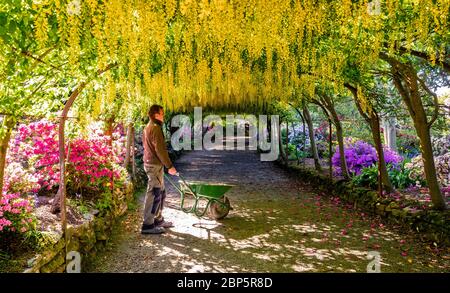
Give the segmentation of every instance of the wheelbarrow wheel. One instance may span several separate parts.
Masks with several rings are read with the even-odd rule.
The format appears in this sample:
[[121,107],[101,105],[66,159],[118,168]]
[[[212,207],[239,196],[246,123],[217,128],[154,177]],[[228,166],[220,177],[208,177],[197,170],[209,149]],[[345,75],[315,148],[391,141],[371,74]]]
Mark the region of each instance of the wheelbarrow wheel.
[[218,201],[222,202],[220,203],[216,201],[211,202],[211,203],[208,208],[208,214],[212,219],[219,220],[225,218],[228,214],[231,208],[230,202],[228,198],[227,197],[223,197]]

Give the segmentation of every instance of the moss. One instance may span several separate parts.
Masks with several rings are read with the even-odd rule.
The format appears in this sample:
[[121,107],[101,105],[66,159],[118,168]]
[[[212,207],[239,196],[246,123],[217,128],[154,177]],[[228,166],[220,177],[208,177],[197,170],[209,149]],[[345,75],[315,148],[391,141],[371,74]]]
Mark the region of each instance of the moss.
[[[398,210],[399,208],[399,204],[395,202],[392,202],[388,204],[386,208],[386,211],[389,212],[393,211],[394,210]],[[398,213],[398,211],[395,212]]]
[[56,257],[52,259],[49,263],[41,267],[40,272],[45,273],[49,273],[57,271],[57,269],[65,263],[65,251],[60,251],[56,256]]
[[71,238],[67,247],[67,251],[79,251],[80,247],[80,244],[78,238],[72,237],[74,238]]
[[404,210],[398,209],[391,209],[392,216],[394,216],[396,218],[405,218],[407,214]]

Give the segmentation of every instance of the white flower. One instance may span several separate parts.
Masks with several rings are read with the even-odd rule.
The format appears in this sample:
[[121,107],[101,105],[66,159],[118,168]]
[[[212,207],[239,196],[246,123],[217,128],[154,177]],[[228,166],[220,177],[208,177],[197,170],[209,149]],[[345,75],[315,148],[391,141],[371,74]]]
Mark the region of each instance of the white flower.
[[81,12],[81,5],[80,0],[74,0],[69,3],[68,2],[67,9],[67,13],[70,15],[79,15]]

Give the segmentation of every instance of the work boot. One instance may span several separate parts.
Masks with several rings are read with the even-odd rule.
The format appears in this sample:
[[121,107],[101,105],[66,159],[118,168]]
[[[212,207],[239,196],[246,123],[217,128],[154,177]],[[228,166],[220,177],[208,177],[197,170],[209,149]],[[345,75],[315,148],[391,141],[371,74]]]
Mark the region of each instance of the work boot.
[[156,221],[155,219],[155,226],[165,228],[170,228],[174,227],[174,226],[173,222],[166,221],[163,219],[164,220]]
[[160,226],[153,225],[149,225],[143,224],[141,230],[141,234],[161,234],[166,232],[164,228]]

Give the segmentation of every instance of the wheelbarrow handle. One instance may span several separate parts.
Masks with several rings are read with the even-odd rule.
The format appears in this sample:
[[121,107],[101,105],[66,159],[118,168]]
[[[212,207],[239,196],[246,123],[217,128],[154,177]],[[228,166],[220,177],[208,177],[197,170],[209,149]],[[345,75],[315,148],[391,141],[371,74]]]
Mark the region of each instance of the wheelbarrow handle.
[[[195,195],[197,194],[192,190],[191,186],[187,183],[183,176],[178,172],[173,176],[175,176],[179,177],[183,184]],[[180,187],[175,184],[174,181],[171,180],[170,177],[165,174],[164,175],[173,186],[181,193],[183,192]]]

